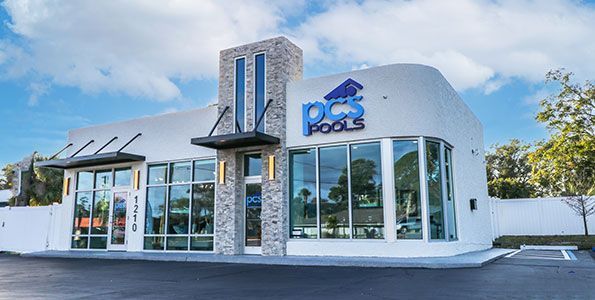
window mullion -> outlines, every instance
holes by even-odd
[[[385,239],[390,242],[394,242],[397,238],[396,233],[396,207],[395,203],[396,199],[395,189],[393,149],[392,140],[388,139],[383,139],[381,142],[381,165],[382,191],[384,212],[385,232]]]
[[[315,149],[316,159],[315,157],[316,163],[316,195],[317,199],[316,203],[317,221],[317,239],[321,239],[322,232],[321,231],[321,217],[320,206],[321,198],[320,185],[319,156],[319,148],[317,147],[313,149]]]
[[[422,224],[423,240],[427,243],[430,239],[430,227],[429,204],[427,176],[427,169],[425,140],[424,137],[418,137],[418,162],[420,181],[420,188],[422,212]]]
[[[349,226],[349,238],[353,240],[353,217],[352,198],[351,177],[351,145],[347,143],[346,147],[347,155],[347,182],[348,204],[348,212],[349,220],[348,218]]]
[[[444,237],[445,241],[449,241],[449,226],[447,210],[448,210],[447,196],[446,177],[446,171],[445,156],[444,154],[445,150],[444,143],[440,141],[439,155],[441,183],[441,197],[443,210],[442,212]]]

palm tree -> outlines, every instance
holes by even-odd
[[[299,197],[300,195],[304,200],[304,219],[308,219],[308,211],[307,202],[308,198],[312,193],[306,188],[302,188],[299,193]]]

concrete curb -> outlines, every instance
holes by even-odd
[[[103,251],[99,252],[67,251],[50,251],[27,253],[20,254],[24,257],[49,258],[108,259],[183,262],[225,263],[274,265],[295,266],[352,267],[393,268],[417,268],[438,269],[461,268],[478,268],[486,265],[515,250],[494,248],[486,250],[462,254],[450,257],[391,258],[369,257],[325,257],[303,256],[251,256],[247,255],[237,256],[230,256],[210,254],[190,253],[157,253],[135,252],[109,252]]]

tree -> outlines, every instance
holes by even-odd
[[[536,118],[540,122],[545,123],[551,134],[549,140],[541,142],[537,145],[537,149],[529,155],[529,161],[533,164],[532,175],[532,180],[541,187],[544,193],[553,196],[567,196],[564,202],[574,211],[583,218],[585,232],[588,236],[587,217],[595,212],[595,206],[590,199],[595,194],[595,86],[588,80],[583,85],[571,82],[572,73],[566,73],[562,70],[554,70],[547,73],[545,82],[554,82],[560,85],[559,92],[544,99],[540,102],[541,109]]]
[[[529,161],[533,164],[532,173],[532,181],[539,185],[545,194],[553,196],[575,196],[592,195],[595,187],[595,86],[589,81],[582,85],[570,82],[573,73],[565,73],[561,70],[549,71],[546,77],[546,82],[557,82],[560,86],[560,91],[556,94],[548,97],[540,102],[541,110],[535,119],[545,124],[551,133],[549,140],[538,143],[536,151],[529,155]]]
[[[589,235],[587,220],[588,216],[595,214],[595,199],[590,196],[584,196],[574,196],[568,197],[562,200],[564,202],[579,216],[583,219],[584,232],[585,236]]]
[[[21,193],[11,199],[10,204],[16,206],[25,206],[29,205],[34,206],[49,205],[55,202],[61,202],[62,187],[63,179],[63,171],[55,169],[41,168],[34,167],[34,162],[47,160],[48,158],[36,152],[31,156],[26,158],[20,163],[6,165],[2,170],[3,175],[5,179],[0,187],[3,189],[7,188],[14,189],[13,183],[17,182]],[[19,179],[18,176],[17,170],[21,173]]]
[[[486,164],[488,180],[488,191],[490,196],[503,199],[522,198],[527,198],[535,196],[536,190],[534,186],[530,181],[531,177],[531,166],[528,159],[530,149],[530,145],[523,142],[517,139],[512,139],[509,144],[501,145],[496,144],[492,146],[492,151],[488,152],[486,156]]]

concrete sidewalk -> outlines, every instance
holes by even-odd
[[[394,268],[422,268],[435,269],[458,268],[476,268],[481,267],[513,251],[512,249],[503,249],[493,248],[487,250],[467,253],[449,257],[390,258],[370,257],[325,257],[303,256],[285,256],[281,257],[269,256],[244,255],[232,256],[195,253],[165,253],[131,252],[82,251],[46,251],[20,254],[24,257],[57,258],[80,258],[163,261],[198,262],[250,264],[275,265],[302,266],[338,266],[361,267]]]

